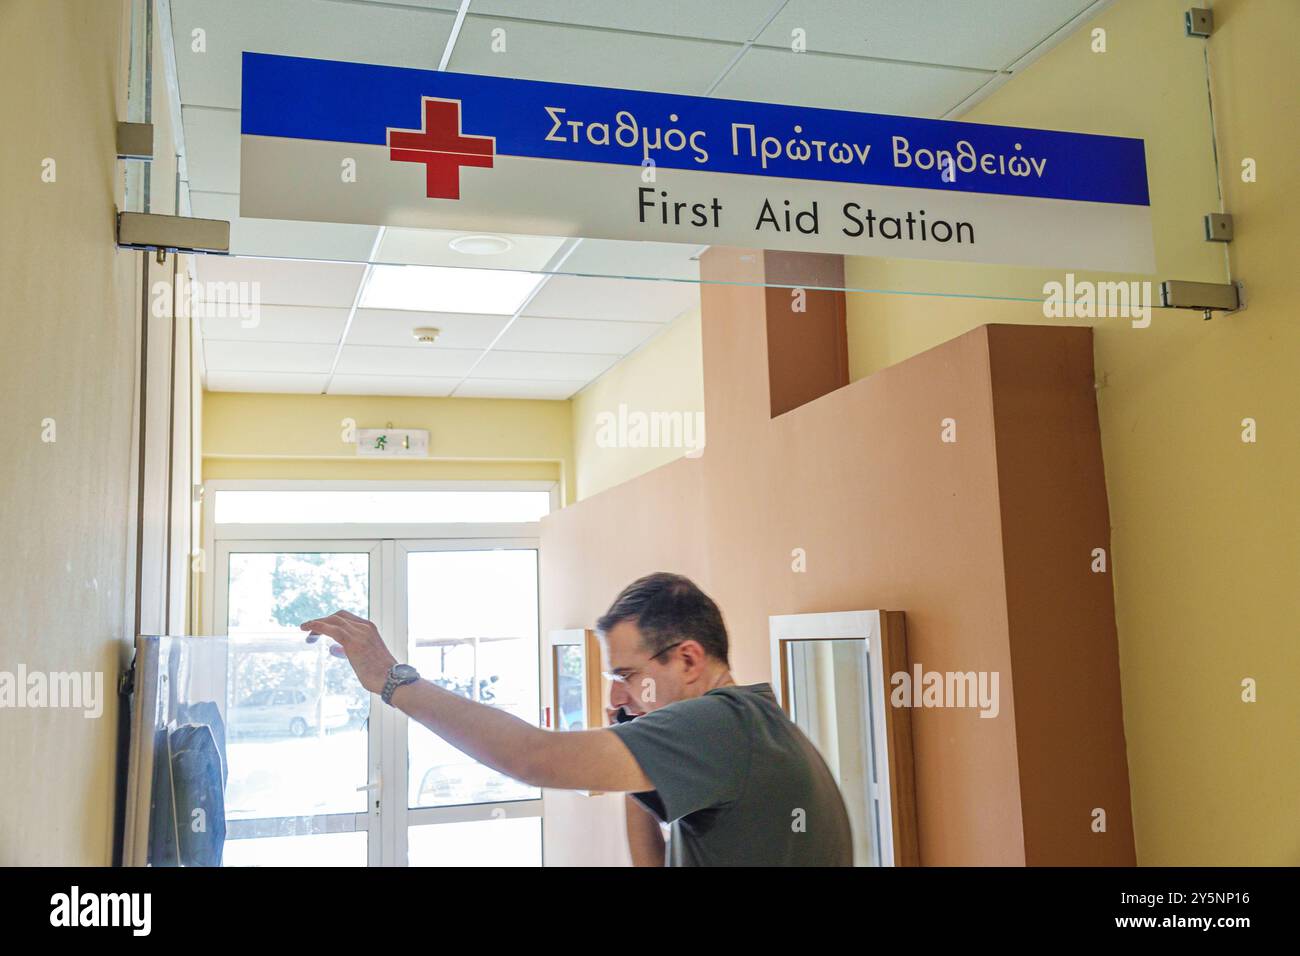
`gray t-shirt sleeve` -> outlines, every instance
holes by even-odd
[[[749,731],[734,704],[722,695],[708,695],[676,702],[625,723],[612,725],[609,729],[618,734],[656,789],[652,792],[632,795],[666,823],[696,811],[729,803],[741,797],[748,774],[751,746]]]

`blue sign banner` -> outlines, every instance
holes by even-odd
[[[460,134],[468,138],[491,138],[497,156],[748,175],[809,182],[854,184],[1149,207],[1144,145],[1140,139],[906,117],[299,58],[246,52],[243,56],[242,135],[386,147],[391,129],[422,130],[425,99],[459,101]]]

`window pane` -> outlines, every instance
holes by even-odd
[[[410,658],[423,677],[463,696],[501,708],[534,725],[538,723],[539,700],[538,681],[537,561],[535,550],[425,551],[408,555],[409,628]],[[537,798],[540,791],[486,768],[413,721],[408,724],[410,806],[436,806]]]
[[[214,513],[216,523],[490,523],[495,522],[520,523],[537,521],[550,511],[550,492],[542,491],[216,491]]]
[[[408,866],[542,866],[541,817],[525,817],[436,824],[411,827],[408,832]]]
[[[225,796],[229,820],[365,811],[367,794],[356,789],[367,783],[369,694],[361,687],[347,661],[328,654],[328,640],[307,644],[297,624],[341,608],[369,617],[369,553],[239,553],[230,555],[228,627],[229,645],[227,700],[229,777]]]

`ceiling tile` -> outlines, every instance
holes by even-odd
[[[337,345],[346,323],[350,309],[267,305],[254,310],[248,318],[235,314],[201,316],[202,336],[209,342],[222,340],[306,343]]]
[[[448,68],[452,71],[630,89],[698,94],[703,93],[734,55],[738,46],[718,42],[571,28],[548,24],[482,17],[471,13],[465,20]],[[504,30],[505,52],[492,52],[494,30]]]
[[[865,3],[860,0],[789,0],[757,43],[791,50],[793,29],[804,29],[807,50],[995,70],[1001,69],[1088,7],[1094,0],[908,0],[890,3]]]
[[[459,385],[454,393],[456,397],[546,400],[566,400],[588,383],[584,381],[540,381],[479,379],[469,379]]]
[[[204,341],[205,365],[209,372],[216,371],[284,372],[293,373],[328,373],[336,351],[334,345],[297,343],[214,341]]]
[[[491,345],[509,321],[509,315],[479,315],[392,310],[361,309],[357,312],[347,339],[347,345],[427,348],[415,341],[412,332],[416,327],[433,327],[441,330],[436,343],[436,347],[452,349],[484,349]]]
[[[512,242],[511,248],[499,254],[479,255],[461,253],[450,248],[449,243],[453,240],[471,234],[455,231],[388,227],[382,240],[375,261],[386,263],[534,271],[543,270],[566,240],[559,237],[498,234]]]
[[[524,313],[529,316],[653,322],[665,323],[671,321],[683,312],[699,306],[699,288],[697,283],[664,281],[556,276],[548,280],[529,304]]]
[[[506,351],[597,353],[623,356],[632,351],[664,328],[663,324],[626,321],[600,321],[553,318],[519,317],[510,326],[495,346]]]
[[[477,14],[577,24],[594,27],[738,42],[750,40],[777,4],[775,0],[711,0],[706,5],[694,0],[656,0],[652,2],[611,2],[607,0],[474,0],[471,9]]]
[[[196,276],[200,283],[248,282],[251,293],[261,305],[276,304],[313,306],[352,307],[365,266],[355,264],[279,259],[260,259],[220,256],[198,256],[195,261]]]
[[[459,381],[460,377],[381,376],[335,374],[328,389],[329,394],[414,396],[421,397],[448,397]]]
[[[191,190],[191,213],[196,217],[222,219],[231,223],[231,254],[238,256],[251,256],[313,259],[364,262],[373,248],[378,232],[378,226],[243,218],[239,216],[239,199],[237,195]]]
[[[239,109],[241,53],[248,51],[430,69],[436,69],[455,19],[452,11],[419,5],[368,4],[303,0],[172,0],[172,29],[177,41],[176,59],[182,103]],[[194,29],[203,29],[206,49],[196,53],[192,39]]]
[[[324,385],[326,376],[322,374],[306,374],[239,372],[208,370],[205,386],[207,391],[291,393],[319,394]]]
[[[416,347],[392,347],[348,345],[344,347],[336,371],[341,374],[410,376],[419,377],[460,377],[465,375],[481,354],[481,350],[440,348],[436,346]]]
[[[939,117],[990,79],[988,73],[950,68],[911,65],[813,53],[799,53],[755,47],[750,49],[718,86],[714,95],[724,98],[866,112],[926,117]]]
[[[589,381],[602,373],[618,361],[618,355],[509,351],[495,349],[487,353],[472,371],[471,378],[510,379],[545,381]]]

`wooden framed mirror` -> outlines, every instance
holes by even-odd
[[[559,731],[595,729],[605,725],[600,668],[600,650],[595,630],[575,628],[551,631],[548,636],[550,681],[551,689],[546,726]]]

